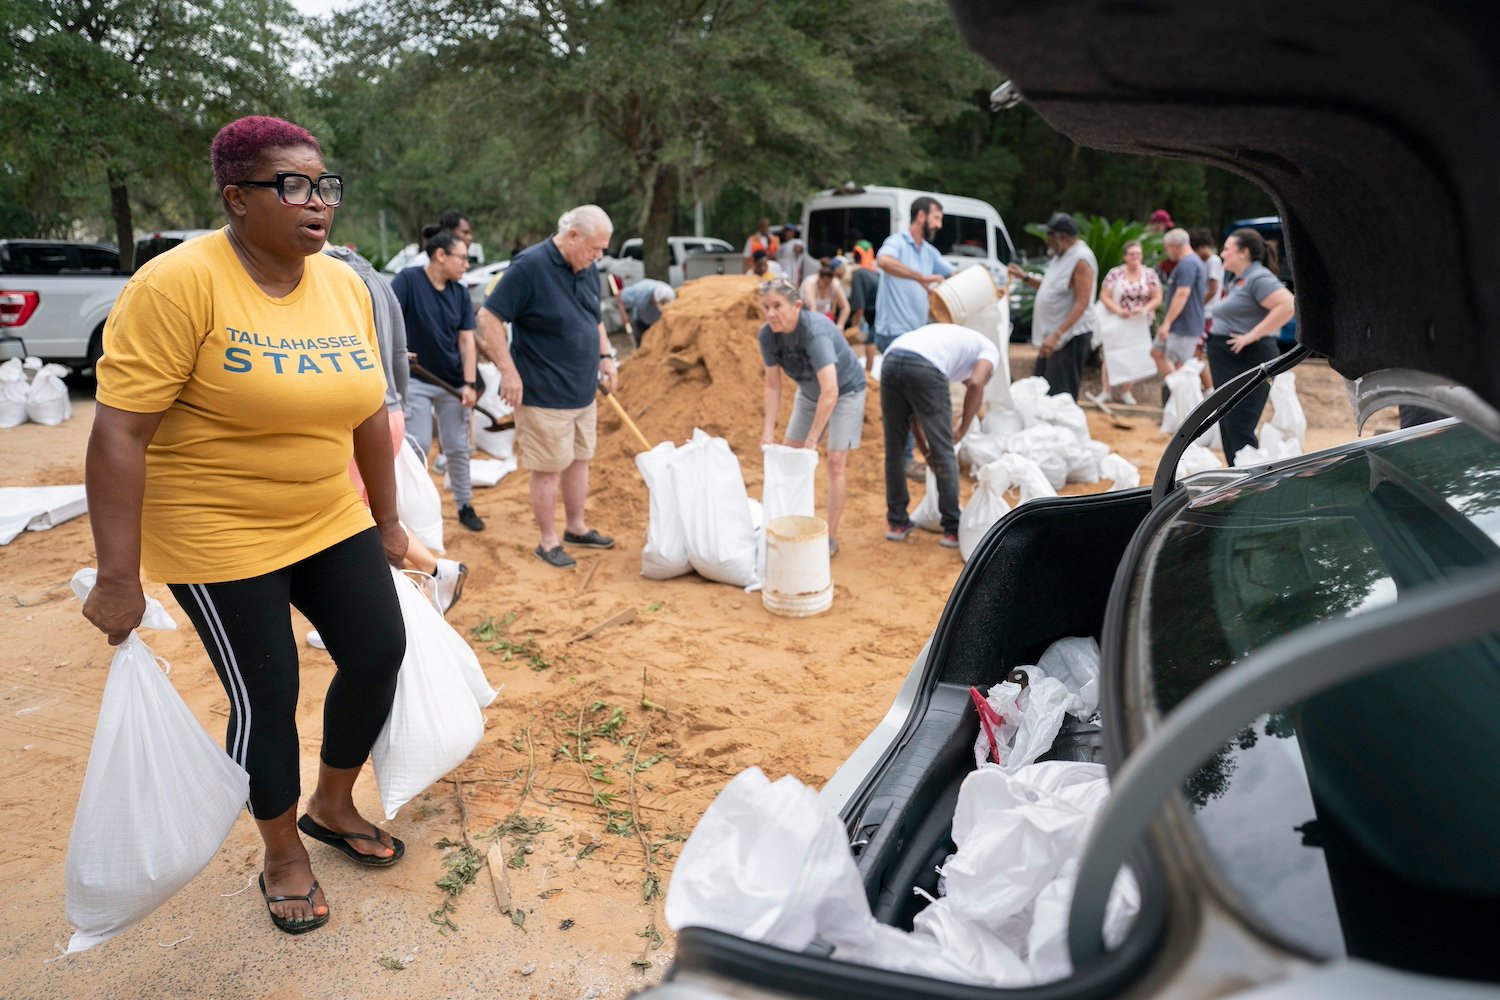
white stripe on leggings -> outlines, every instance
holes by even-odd
[[[189,588],[210,627],[211,634],[220,654],[229,688],[229,694],[237,709],[239,725],[229,754],[241,767],[245,767],[248,747],[248,738],[251,722],[251,712],[247,691],[234,654],[219,616],[204,585],[189,584]]]

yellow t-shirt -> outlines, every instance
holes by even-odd
[[[384,407],[385,387],[368,290],[352,268],[320,253],[308,256],[300,285],[283,299],[266,295],[249,277],[222,230],[152,259],[131,278],[115,303],[103,333],[104,355],[97,367],[98,402],[133,413],[167,412],[148,448],[142,528],[142,565],[149,579],[171,583],[210,583],[251,578],[289,565],[373,526],[372,518],[353,487],[348,472],[354,427]]]

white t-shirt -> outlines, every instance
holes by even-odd
[[[923,326],[897,337],[887,349],[886,354],[902,351],[913,353],[932,363],[951,382],[963,382],[969,378],[979,360],[988,361],[994,367],[998,367],[999,353],[997,345],[982,334],[972,329],[954,324],[935,323]]]
[[[1211,254],[1204,262],[1207,269],[1207,282],[1216,282],[1213,294],[1205,304],[1204,313],[1206,318],[1212,315],[1215,302],[1225,292],[1224,281],[1224,266],[1220,257],[1216,254]]]

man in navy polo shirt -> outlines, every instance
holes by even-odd
[[[583,205],[562,214],[555,235],[517,254],[479,313],[479,327],[486,353],[495,360],[501,375],[500,396],[515,409],[517,456],[530,473],[530,499],[541,538],[534,554],[553,567],[570,568],[576,562],[562,547],[611,548],[615,540],[586,526],[584,508],[588,490],[588,464],[594,452],[596,428],[595,392],[601,376],[609,392],[616,391],[618,376],[615,355],[602,322],[599,273],[595,264],[608,248],[613,226],[606,213],[596,205]],[[556,501],[560,489],[567,521],[560,539],[556,527]],[[511,325],[511,340],[508,347],[502,322]]]

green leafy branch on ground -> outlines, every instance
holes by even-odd
[[[497,654],[506,662],[522,660],[539,672],[548,669],[554,664],[542,651],[533,635],[520,640],[511,637],[506,633],[517,617],[516,612],[507,612],[498,622],[490,615],[470,630],[470,634],[477,642],[484,643],[488,652]]]

